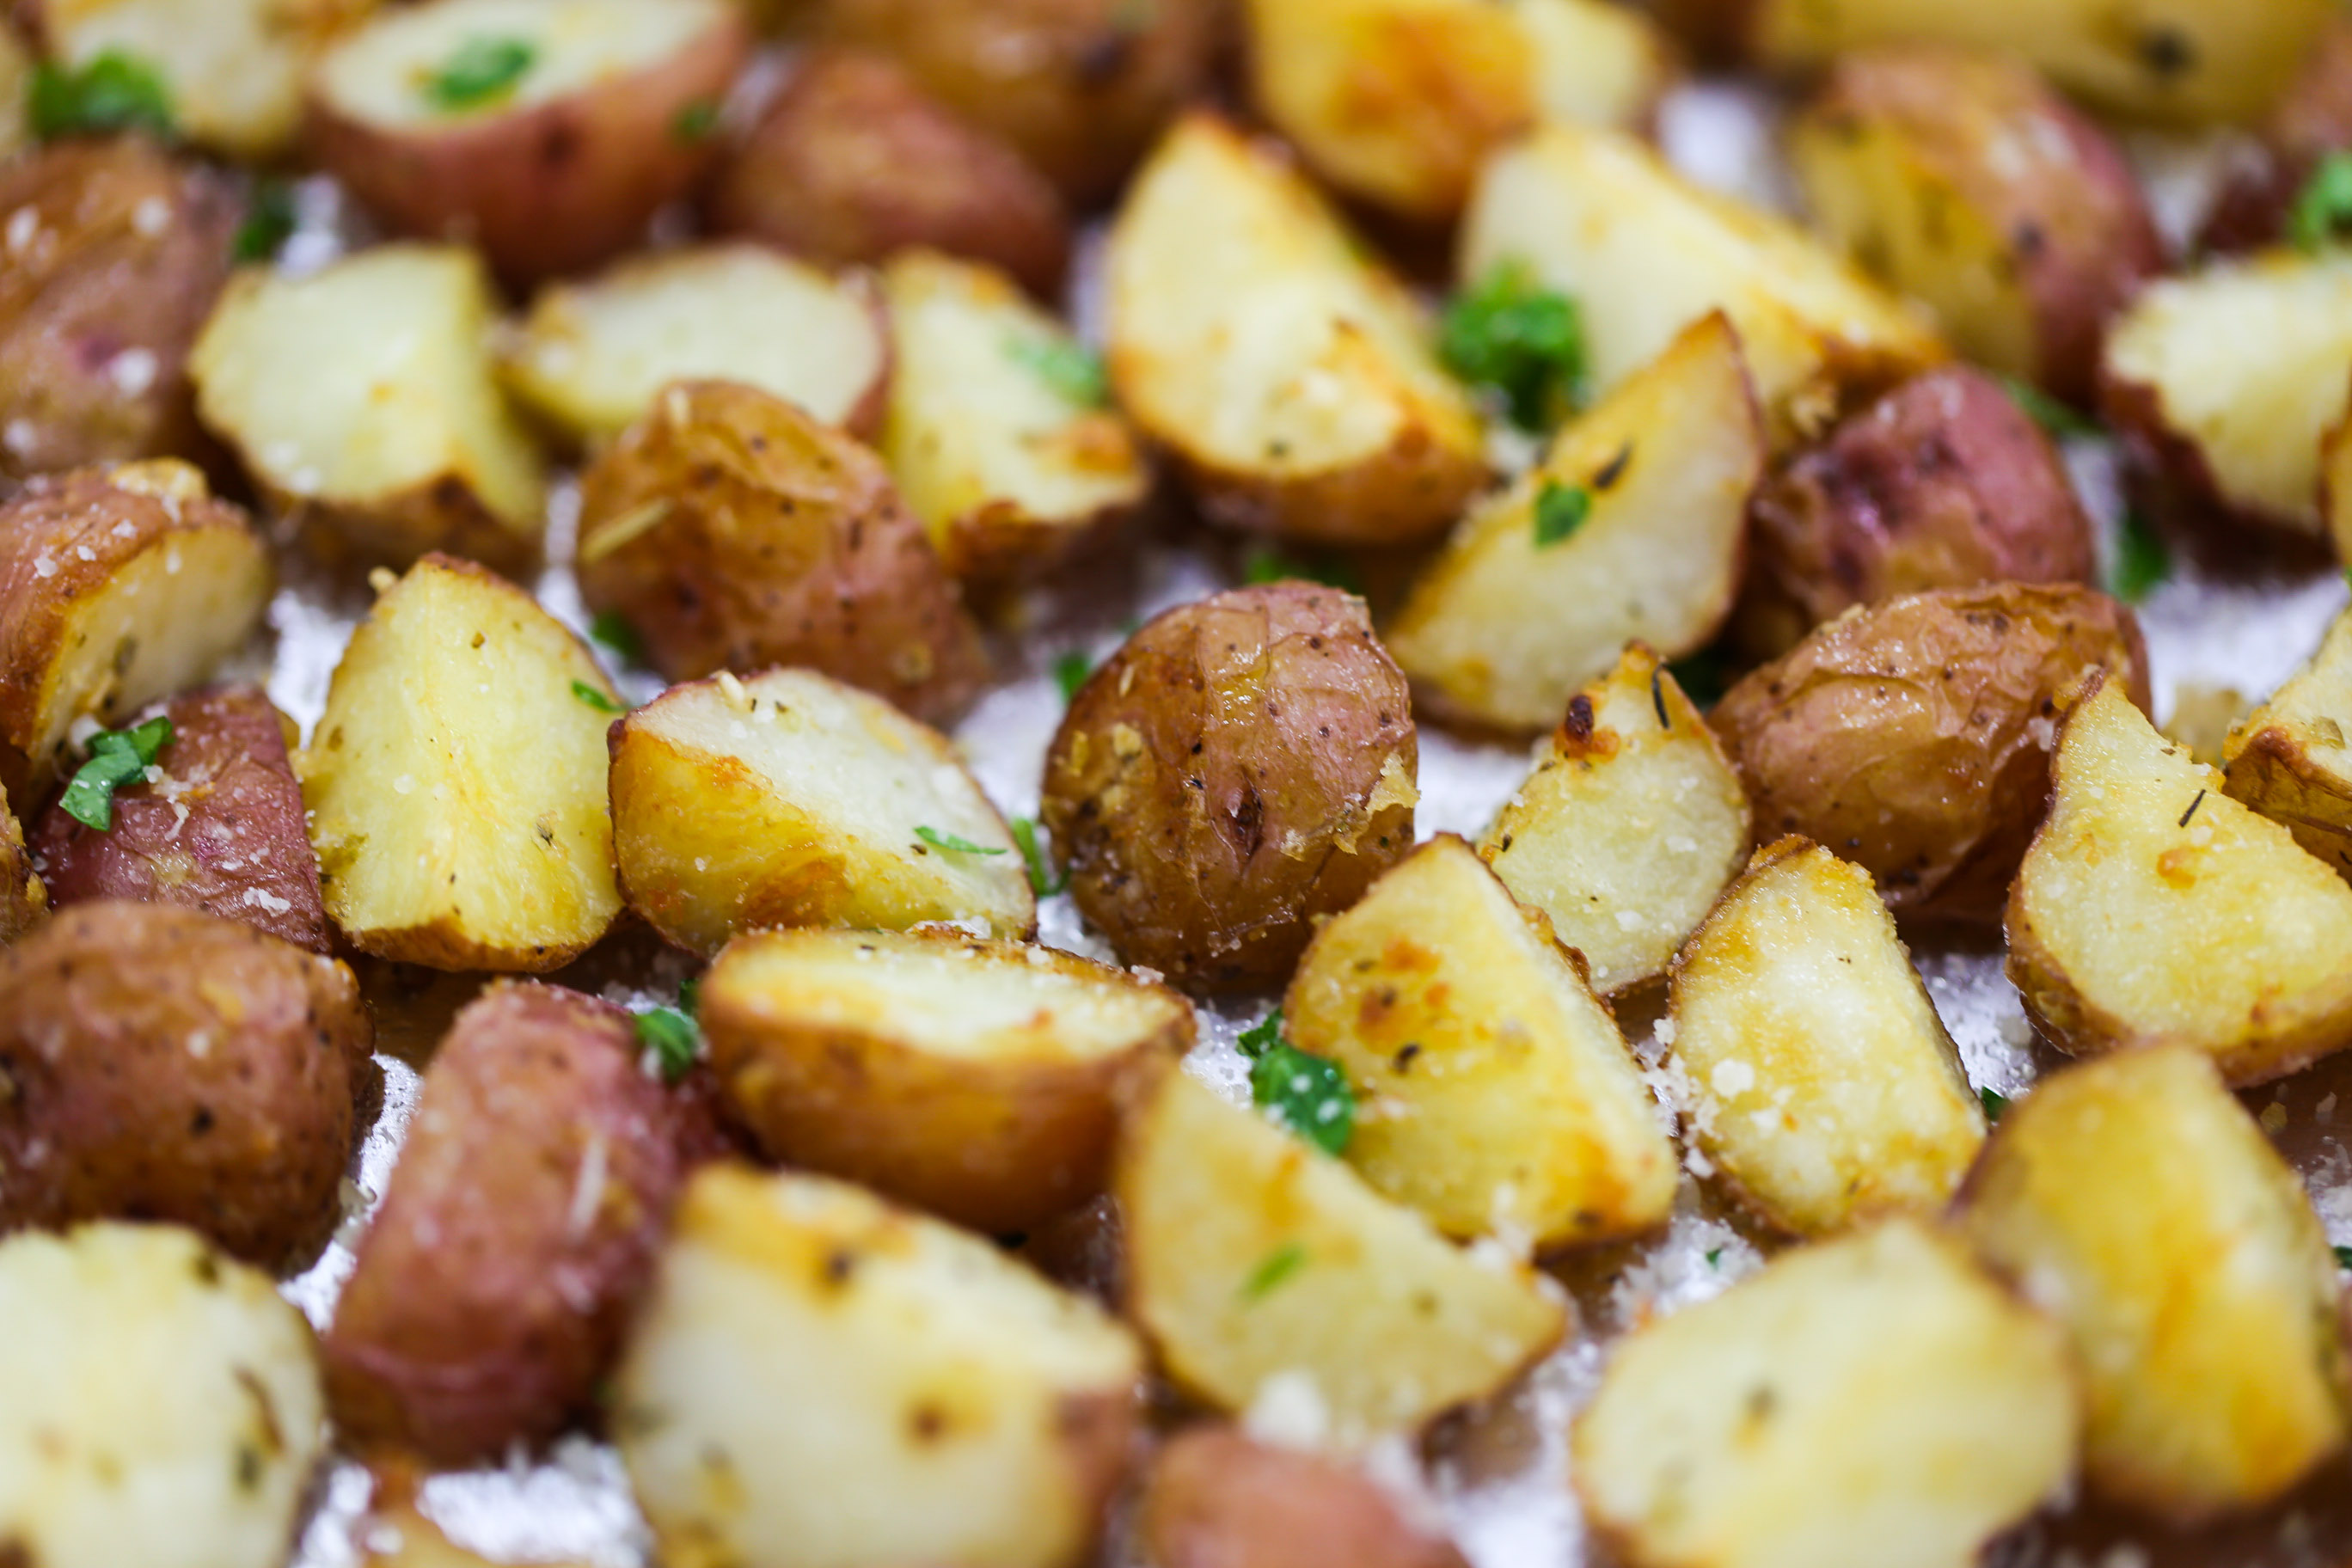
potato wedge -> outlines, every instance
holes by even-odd
[[[2105,349],[2103,404],[2107,418],[2137,461],[2226,515],[2314,536],[2326,531],[2319,503],[2322,437],[2346,416],[2352,374],[2352,253],[2282,253],[2209,266],[2201,271],[2153,283],[2113,325]]]
[[[1639,1568],[1754,1568],[1801,1563],[1814,1568],[1954,1568],[2064,1487],[2072,1478],[2079,1427],[2075,1373],[2061,1333],[1989,1279],[1956,1242],[1913,1221],[1902,1220],[1789,1253],[1721,1296],[1650,1323],[1616,1347],[1596,1396],[1573,1426],[1572,1479],[1593,1525],[1617,1558]]]
[[[892,329],[894,374],[880,448],[900,491],[954,576],[996,583],[1040,574],[1134,511],[1150,492],[1151,472],[1124,419],[1107,407],[1092,359],[1058,322],[1025,300],[1006,278],[985,268],[919,250],[895,257],[883,275]]]
[[[395,232],[473,244],[505,279],[523,282],[596,265],[640,242],[656,208],[688,193],[719,151],[709,123],[752,48],[750,21],[730,0],[433,0],[384,9],[327,53],[310,81],[308,151]]]
[[[1787,837],[1761,850],[1676,959],[1671,989],[1672,1060],[1685,1084],[1695,1143],[1741,1203],[1769,1224],[1796,1236],[1819,1237],[1895,1214],[1937,1212],[1956,1190],[1986,1134],[1979,1100],[1866,871],[1801,838]]]
[[[30,1233],[0,1244],[0,1549],[31,1568],[281,1568],[324,1436],[322,1401],[309,1327],[262,1273],[228,1260],[190,1232],[173,1226],[94,1224],[58,1237]]]
[[[487,338],[498,306],[480,262],[469,250],[393,244],[369,248],[301,278],[255,269],[237,276],[197,341],[189,361],[203,421],[238,454],[247,472],[273,506],[310,524],[310,538],[331,552],[404,566],[437,549],[517,572],[535,559],[543,525],[541,458],[494,383]]]
[[[541,973],[560,966],[600,939],[620,910],[605,786],[605,729],[619,700],[585,646],[520,589],[472,563],[430,554],[382,595],[342,653],[310,745],[296,758],[330,915],[357,950],[436,969]]]
[[[1329,1440],[1346,1447],[1418,1426],[1453,1406],[1488,1395],[1561,1337],[1571,1310],[1551,1281],[1517,1264],[1473,1258],[1444,1242],[1419,1215],[1384,1201],[1349,1169],[1249,1110],[1229,1104],[1184,1071],[1171,1069],[1140,1096],[1123,1128],[1114,1186],[1125,1224],[1129,1311],[1155,1343],[1169,1376],[1218,1409],[1242,1411],[1265,1397],[1313,1410]]]
[[[2198,237],[2200,250],[2231,252],[2259,248],[2284,237],[2295,202],[2327,155],[2352,148],[2352,19],[2339,16],[2322,33],[2292,82],[2272,105],[2258,130],[2259,142],[2251,153],[2235,159],[2213,198]]]
[[[2184,1525],[2279,1497],[2347,1443],[2352,1392],[2337,1324],[2337,1267],[2302,1184],[2200,1053],[2182,1047],[2125,1052],[2046,1078],[2006,1115],[1968,1184],[1959,1226],[1982,1258],[2071,1334],[2088,1385],[2085,1471],[2094,1491]]]
[[[1458,235],[1459,276],[1474,282],[1505,263],[1523,264],[1538,280],[1579,300],[1591,384],[1604,394],[1657,359],[1695,322],[1720,310],[1735,325],[1778,449],[1823,429],[1843,406],[1944,360],[1948,353],[1915,307],[1904,304],[1790,223],[1691,184],[1640,142],[1620,133],[1555,123],[1493,155],[1485,165]]]
[[[2250,716],[2231,727],[2224,746],[2224,792],[2261,815],[2287,827],[2305,849],[2352,879],[2352,752],[2346,752],[2346,725],[2352,725],[2352,611],[2338,615],[2314,657]]]
[[[2007,908],[2008,973],[2042,1035],[2064,1051],[2087,1056],[2130,1045],[2182,1042],[2208,1052],[2235,1085],[2275,1079],[2352,1041],[2352,888],[2296,844],[2289,831],[2225,795],[2222,776],[2160,737],[2116,681],[2096,679],[2066,717],[2053,764],[2052,808],[2025,857]]]
[[[1173,128],[1126,194],[1108,241],[1108,366],[1123,408],[1179,461],[1204,513],[1223,524],[1328,544],[1410,544],[1441,532],[1486,478],[1478,416],[1465,392],[1438,365],[1425,314],[1398,280],[1372,263],[1307,182],[1266,146],[1202,112]]]
[[[871,289],[857,274],[839,278],[753,245],[711,245],[635,257],[593,279],[542,289],[501,353],[506,382],[541,417],[575,441],[593,445],[612,439],[647,412],[664,387],[679,380],[727,380],[751,385],[793,402],[819,421],[869,435],[881,419],[889,365],[887,334]]]
[[[1608,996],[1663,976],[1677,950],[1747,861],[1752,819],[1746,792],[1705,721],[1652,649],[1638,642],[1629,646],[1614,669],[1573,697],[1541,760],[1479,839],[1478,854],[1517,900],[1547,915],[1557,940],[1583,956],[1594,991]]]
[[[1136,1420],[1140,1353],[1129,1333],[1088,1300],[1054,1289],[987,1243],[824,1177],[708,1165],[688,1186],[655,1289],[618,1377],[614,1432],[665,1561],[759,1563],[772,1568],[867,1568],[876,1563],[954,1563],[982,1568],[1068,1568],[1083,1560],[1126,1463]]]
[[[1376,1193],[1420,1212],[1440,1233],[1464,1240],[1491,1234],[1551,1248],[1634,1236],[1663,1223],[1672,1207],[1680,1165],[1622,1036],[1542,916],[1521,909],[1460,837],[1441,834],[1391,868],[1351,908],[1325,925],[1304,956],[1282,1004],[1286,1035],[1296,1047],[1339,1064],[1362,1102],[1343,1157]]]
[[[843,1177],[974,1229],[996,1235],[1031,1231],[1100,1192],[1110,1155],[1118,1083],[1149,1063],[1180,1058],[1194,1040],[1192,1009],[1174,994],[1105,964],[1045,948],[960,937],[804,930],[748,933],[730,943],[703,980],[698,1017],[730,1112],[777,1162]]]
[[[1720,313],[1695,322],[1657,362],[1559,432],[1537,469],[1475,509],[1414,582],[1388,634],[1396,658],[1433,712],[1509,731],[1535,731],[1555,723],[1579,689],[1609,671],[1628,642],[1640,639],[1671,658],[1706,644],[1728,616],[1742,577],[1748,499],[1765,471],[1766,435],[1736,331]]]
[[[921,527],[903,508],[884,465],[870,450],[779,396],[739,383],[691,382],[673,384],[583,476],[577,573],[588,607],[621,616],[639,637],[653,665],[673,680],[782,663],[806,667],[885,696],[918,717],[945,720],[961,711],[987,677],[987,651]]]
[[[610,788],[621,883],[632,906],[667,940],[698,953],[714,954],[737,932],[765,927],[806,925],[902,930],[929,922],[958,923],[998,937],[1024,938],[1034,926],[1035,900],[1010,831],[941,736],[874,697],[807,670],[777,669],[740,680],[730,674],[676,687],[615,725],[610,746]]]
[[[1409,1511],[1373,1479],[1337,1459],[1252,1439],[1229,1427],[1202,1425],[1179,1434],[1156,1454],[1139,1506],[1134,1532],[1144,1561],[1158,1568],[1296,1568],[1309,1563],[1346,1563],[1352,1568],[1468,1568],[1454,1545]]]
[[[14,942],[38,927],[47,915],[48,905],[47,890],[26,846],[21,824],[8,802],[4,785],[0,787],[0,945]]]
[[[273,576],[265,543],[242,508],[211,498],[200,472],[174,460],[153,461],[37,479],[0,509],[0,777],[16,800],[37,801],[58,774],[73,771],[73,726],[86,719],[111,728],[159,696],[200,683],[252,634],[270,595]]]

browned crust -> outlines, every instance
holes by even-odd
[[[427,554],[440,553],[478,563],[527,586],[541,561],[541,540],[535,527],[525,532],[491,509],[462,475],[450,471],[382,497],[363,501],[330,500],[293,494],[259,479],[260,470],[247,463],[272,510],[296,528],[302,548],[331,571],[348,573],[376,564],[404,570]]]
[[[1340,468],[1288,477],[1231,468],[1179,447],[1175,453],[1202,514],[1212,522],[1241,531],[1268,533],[1303,543],[1329,546],[1394,546],[1426,542],[1444,533],[1489,479],[1484,455],[1453,449],[1424,423],[1416,421],[1399,430],[1387,447]]]
[[[2099,375],[2097,403],[2102,417],[2123,448],[2129,465],[2141,478],[2169,481],[2169,488],[2161,498],[2168,510],[2182,510],[2210,526],[2240,525],[2262,529],[2308,542],[2316,531],[2309,522],[2229,500],[2198,445],[2169,425],[2158,387],[2126,380],[2104,365]]]
[[[0,944],[13,943],[36,930],[47,915],[47,889],[28,857],[19,821],[8,802],[5,790],[0,788]]]
[[[2267,725],[2253,733],[2225,770],[2225,793],[2263,816],[2287,827],[2305,850],[2352,879],[2352,798],[2340,780],[2317,767],[2294,734],[2276,725]]]

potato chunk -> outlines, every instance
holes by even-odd
[[[834,926],[900,930],[929,922],[959,922],[1003,937],[1025,937],[1034,924],[1034,897],[1008,827],[960,763],[949,741],[877,699],[810,671],[778,669],[740,680],[730,674],[674,688],[617,725],[611,744],[610,785],[620,878],[631,905],[669,941],[697,952],[714,953],[736,932],[771,926]]]
[[[758,1563],[764,1568],[867,1568],[876,1563],[954,1563],[982,1568],[1071,1568],[1088,1552],[1133,1438],[1140,1356],[1131,1335],[1087,1300],[1056,1290],[985,1242],[826,1178],[709,1165],[689,1184],[659,1275],[618,1378],[613,1429],[665,1561]]]
[[[1610,0],[1508,0],[1534,50],[1535,91],[1541,119],[1641,132],[1650,125],[1658,103],[1678,75],[1675,52],[1648,12]]]
[[[1540,281],[1580,301],[1590,374],[1595,388],[1605,393],[1658,358],[1692,323],[1718,310],[1736,326],[1778,447],[1824,427],[1843,401],[1883,388],[1948,357],[1946,350],[1921,317],[1790,223],[1690,184],[1636,140],[1604,131],[1554,125],[1495,153],[1484,168],[1458,236],[1459,275],[1474,282],[1505,263],[1522,264]]]
[[[620,910],[605,786],[605,729],[619,700],[585,647],[520,590],[474,564],[430,554],[381,596],[343,652],[312,740],[297,760],[330,914],[357,950],[425,967],[537,973],[559,967],[599,939]]]
[[[2258,813],[2286,826],[2304,848],[2352,879],[2352,752],[2347,752],[2346,726],[2352,725],[2352,611],[2338,615],[2312,659],[2278,689],[2260,709],[2231,729],[2225,746],[2225,792]]]
[[[2178,1041],[2206,1050],[2233,1084],[2266,1081],[2352,1042],[2352,888],[2296,845],[2289,831],[2225,795],[2222,776],[2158,734],[2113,679],[2090,689],[2066,718],[2053,767],[2053,801],[2009,897],[2007,971],[2041,1033],[2066,1052],[2086,1056],[2128,1045]]]
[[[1144,430],[1178,458],[1205,513],[1227,525],[1335,544],[1402,544],[1431,537],[1450,523],[1486,475],[1478,418],[1466,393],[1439,367],[1425,315],[1399,281],[1374,264],[1310,185],[1267,148],[1207,114],[1193,114],[1168,134],[1127,194],[1109,238],[1108,366],[1121,403]]]
[[[2337,1267],[2302,1184],[2205,1058],[2186,1047],[2126,1052],[2048,1078],[2005,1116],[1966,1190],[1960,1225],[1981,1256],[2072,1335],[2088,1387],[2085,1471],[2096,1492],[2184,1524],[2261,1504],[2284,1493],[2346,1443],[2352,1395],[2337,1326]]]
[[[1981,1106],[1867,872],[1793,837],[1762,849],[1678,957],[1673,979],[1671,1060],[1685,1082],[1696,1142],[1740,1201],[1767,1222],[1798,1236],[1820,1236],[1892,1213],[1933,1213],[1954,1193],[1985,1136]]]
[[[1365,1101],[1344,1156],[1374,1191],[1420,1212],[1441,1232],[1464,1240],[1493,1233],[1549,1247],[1633,1236],[1663,1222],[1672,1205],[1679,1165],[1618,1027],[1540,915],[1522,910],[1462,839],[1446,834],[1423,845],[1318,934],[1284,997],[1286,1032],[1297,1048],[1338,1062]]]
[[[324,1435],[322,1401],[308,1326],[263,1274],[229,1260],[189,1232],[169,1226],[93,1224],[58,1237],[34,1232],[0,1243],[0,1553],[37,1568],[280,1568]]]
[[[1451,1407],[1491,1394],[1562,1336],[1570,1309],[1550,1282],[1523,1267],[1475,1258],[1443,1241],[1418,1215],[1382,1200],[1349,1169],[1249,1110],[1231,1105],[1182,1070],[1170,1070],[1138,1101],[1123,1129],[1114,1188],[1125,1221],[1129,1310],[1155,1342],[1169,1375],[1215,1407],[1239,1412],[1267,1397],[1323,1417],[1330,1439],[1347,1445],[1418,1426]]]
[[[1675,952],[1747,860],[1751,830],[1748,796],[1704,719],[1651,648],[1637,642],[1628,647],[1613,670],[1573,697],[1546,753],[1479,840],[1479,854],[1517,900],[1546,914],[1559,942],[1582,954],[1595,992],[1615,994],[1663,975]]]
[[[646,413],[664,387],[675,381],[698,379],[737,381],[793,402],[819,421],[868,434],[880,419],[888,370],[888,341],[870,288],[857,274],[837,278],[757,246],[740,244],[690,247],[628,259],[596,278],[542,289],[503,352],[504,373],[515,392],[554,427],[586,444],[609,440]]]
[[[2074,1373],[2060,1332],[1984,1277],[1957,1243],[1912,1221],[1893,1221],[1861,1234],[1790,1252],[1724,1295],[1650,1324],[1617,1346],[1594,1400],[1574,1425],[1572,1478],[1594,1526],[1618,1556],[1643,1568],[1963,1568],[1990,1539],[2063,1489],[2073,1473],[2079,1426]]]
[[[1137,508],[1150,492],[1151,474],[1125,420],[1108,408],[1090,357],[1058,322],[1029,303],[1005,277],[986,268],[920,251],[894,258],[883,279],[892,325],[895,369],[881,448],[908,506],[919,517],[952,574],[996,582],[1040,574]]]
[[[493,382],[487,340],[497,308],[487,274],[469,250],[394,244],[366,249],[303,277],[251,269],[235,279],[194,349],[189,363],[203,421],[237,453],[247,473],[274,506],[313,525],[312,539],[402,566],[433,550],[446,551],[516,570],[535,557],[543,523],[541,458]]]
[[[1254,1440],[1228,1427],[1202,1426],[1181,1432],[1157,1453],[1134,1528],[1145,1561],[1161,1568],[1297,1568],[1306,1563],[1348,1564],[1351,1568],[1467,1568],[1455,1546],[1407,1510],[1375,1479],[1339,1459]]]
[[[730,942],[703,981],[699,1016],[729,1107],[775,1160],[841,1176],[973,1228],[994,1234],[1032,1231],[1100,1191],[1110,1155],[1118,1083],[1149,1062],[1181,1057],[1195,1036],[1192,1008],[1176,994],[1109,966],[1044,948],[950,936],[809,931],[751,932]]]
[[[1433,710],[1505,730],[1535,731],[1555,723],[1578,689],[1611,669],[1627,642],[1641,639],[1671,658],[1705,645],[1728,616],[1740,581],[1748,497],[1763,473],[1766,439],[1737,334],[1720,314],[1696,322],[1661,358],[1556,436],[1539,468],[1473,510],[1412,587],[1389,634],[1392,651]]]

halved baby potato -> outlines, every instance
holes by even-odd
[[[1121,404],[1142,429],[1178,458],[1205,513],[1221,523],[1329,544],[1402,544],[1443,531],[1486,477],[1482,434],[1469,395],[1439,366],[1426,315],[1400,282],[1370,258],[1309,183],[1274,151],[1207,113],[1192,113],[1170,132],[1130,186],[1111,230],[1108,258],[1108,367]]]
[[[1639,639],[1670,658],[1706,645],[1729,615],[1741,581],[1748,498],[1765,471],[1766,437],[1737,331],[1719,312],[1693,323],[1659,359],[1559,433],[1537,468],[1475,509],[1414,583],[1387,637],[1392,654],[1433,710],[1498,729],[1532,732],[1555,724],[1578,689],[1613,668],[1627,642]]]
[[[1117,1086],[1145,1062],[1181,1056],[1195,1035],[1192,1009],[1179,995],[1103,963],[1040,947],[950,935],[806,930],[750,932],[730,942],[703,979],[698,1016],[729,1109],[776,1161],[846,1178],[972,1228],[997,1235],[1030,1231],[1101,1191],[1117,1121]]]
[[[1868,872],[1805,840],[1787,837],[1760,851],[1677,958],[1672,984],[1670,1058],[1685,1086],[1694,1142],[1730,1190],[1764,1221],[1797,1236],[1820,1236],[1894,1213],[1934,1214],[1958,1186],[1985,1136],[1982,1107]]]
[[[1392,868],[1351,908],[1325,925],[1307,952],[1283,1001],[1285,1031],[1297,1048],[1338,1062],[1360,1097],[1360,1110],[1343,1156],[1374,1190],[1421,1213],[1440,1232],[1464,1240],[1491,1234],[1550,1247],[1633,1237],[1663,1222],[1672,1207],[1680,1166],[1622,1034],[1541,914],[1522,910],[1461,838],[1443,834]]]
[[[531,409],[571,439],[592,445],[611,439],[646,411],[663,387],[679,380],[710,379],[740,382],[792,401],[820,421],[869,435],[881,418],[889,364],[887,334],[873,292],[861,275],[834,276],[756,245],[699,246],[634,258],[593,279],[542,289],[501,352],[507,383]]]
[[[2115,680],[2094,677],[2060,731],[2052,807],[2027,854],[2007,906],[2008,972],[2041,1033],[2070,1054],[2091,1055],[2134,1044],[2186,1043],[2210,1053],[2234,1085],[2273,1079],[2352,1042],[2352,888],[2295,843],[2290,831],[2226,795],[2223,777],[2159,734]]]
[[[900,930],[932,922],[959,924],[990,936],[1023,938],[1034,927],[1035,898],[1011,832],[942,736],[875,697],[808,670],[778,669],[740,679],[730,673],[675,687],[615,726],[611,741],[610,787],[620,879],[630,903],[667,939],[695,952],[715,953],[737,932],[770,926],[828,926]]]
[[[386,8],[325,55],[310,83],[308,139],[310,153],[396,232],[474,243],[503,277],[525,281],[595,264],[639,241],[656,209],[688,192],[719,150],[710,122],[751,50],[751,21],[731,0],[431,0],[426,4]]]
[[[2225,744],[2225,793],[2262,815],[2286,826],[2304,848],[2352,879],[2352,751],[2347,751],[2347,726],[2352,726],[2352,612],[2345,612],[2332,623],[2318,651],[2253,713],[2231,728]]]
[[[1478,853],[1516,899],[1548,916],[1556,938],[1583,956],[1593,989],[1607,996],[1664,975],[1675,952],[1745,863],[1752,842],[1748,796],[1706,722],[1653,649],[1637,641],[1628,647],[1613,669],[1572,697],[1543,757],[1479,840]]]
[[[605,730],[620,701],[586,647],[522,590],[473,563],[430,554],[381,595],[343,651],[310,744],[297,759],[328,911],[355,949],[435,969],[541,973],[560,966],[600,939],[620,910],[605,785]]]
[[[302,277],[251,268],[236,277],[194,346],[189,363],[201,419],[236,453],[250,479],[277,510],[306,521],[316,542],[402,566],[434,550],[517,571],[535,558],[544,521],[541,454],[508,406],[492,375],[488,336],[499,307],[480,260],[467,248],[400,244],[370,247]]]

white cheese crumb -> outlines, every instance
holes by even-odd
[[[10,214],[5,226],[5,241],[10,253],[21,253],[32,244],[39,230],[39,213],[36,207],[27,205]]]
[[[106,373],[119,392],[127,396],[137,397],[153,386],[159,374],[159,363],[156,355],[146,348],[130,348],[114,356],[108,363]]]
[[[1265,1379],[1243,1416],[1244,1430],[1255,1439],[1279,1447],[1313,1451],[1324,1447],[1331,1427],[1329,1410],[1311,1373],[1300,1369],[1290,1369]]]
[[[247,906],[261,909],[272,913],[285,913],[293,909],[290,901],[257,888],[246,889],[241,900]]]
[[[151,195],[142,200],[133,209],[131,222],[134,230],[142,237],[152,237],[162,233],[168,226],[171,216],[169,205],[162,196]]]
[[[1717,1096],[1727,1100],[1738,1098],[1754,1087],[1757,1080],[1753,1067],[1741,1060],[1732,1058],[1717,1064],[1710,1077],[1710,1086]]]

